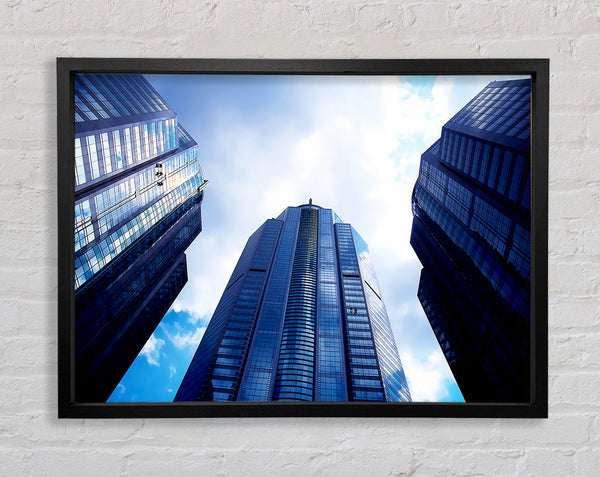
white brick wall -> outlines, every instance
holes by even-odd
[[[207,475],[386,475],[440,476],[489,475],[599,475],[600,471],[600,175],[600,5],[598,1],[515,0],[443,1],[408,0],[403,2],[355,0],[275,1],[97,1],[2,0],[0,7],[0,205],[0,432],[0,474],[8,476]],[[503,57],[551,57],[549,314],[550,330],[550,416],[549,420],[335,419],[105,420],[56,420],[56,184],[55,56],[366,58]]]

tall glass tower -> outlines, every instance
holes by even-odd
[[[176,396],[175,401],[410,401],[411,397],[366,244],[350,224],[343,223],[332,210],[314,206],[312,202],[296,207],[288,207],[278,218],[267,220],[249,239],[235,268]]]
[[[107,399],[187,281],[187,271],[184,251],[201,230],[200,206],[206,184],[199,165],[197,144],[177,121],[177,115],[142,75],[77,74],[75,78],[75,294],[76,401],[95,402]]]
[[[530,340],[530,109],[531,80],[493,81],[444,125],[440,139],[422,154],[419,175],[412,197],[413,219],[411,243],[423,266],[418,291],[418,297],[464,397],[467,402],[529,402]]]

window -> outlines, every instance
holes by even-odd
[[[98,162],[98,158],[96,146],[96,140],[94,134],[86,138],[88,153],[88,158],[92,175],[92,179],[96,179],[96,178],[100,177],[100,171]]]
[[[110,150],[108,133],[105,132],[100,135],[104,166],[105,174],[108,174],[112,172],[112,167]]]

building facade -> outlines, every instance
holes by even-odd
[[[312,201],[305,205],[287,208],[278,218],[268,220],[249,238],[178,391],[174,401],[410,401],[410,394],[366,243],[350,225],[342,222],[332,210],[312,205]]]
[[[188,279],[184,251],[201,231],[200,206],[206,184],[199,165],[197,144],[178,122],[176,114],[143,76],[120,74],[77,74],[75,78],[75,295],[76,400],[83,402],[106,401]]]
[[[531,80],[493,81],[443,126],[440,138],[422,155],[419,174],[412,196],[413,220],[411,243],[423,266],[418,289],[418,297],[464,397],[467,402],[528,402],[530,398],[530,133],[530,108]]]

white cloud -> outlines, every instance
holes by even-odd
[[[171,364],[169,367],[170,375],[169,377],[172,378],[177,372],[177,371],[175,366]]]
[[[434,351],[424,360],[417,358],[411,350],[403,354],[402,358],[405,374],[407,378],[413,402],[438,402],[449,397],[449,393],[447,389],[447,385],[454,380],[449,368],[441,351]]]
[[[191,347],[197,347],[207,327],[199,327],[194,330],[188,332],[184,332],[170,333],[167,329],[163,328],[164,331],[168,338],[176,348],[181,349]],[[173,369],[170,371],[174,372],[174,368],[175,367],[171,366]]]
[[[165,345],[165,341],[152,335],[146,343],[140,353],[141,356],[145,356],[149,365],[155,366],[159,366],[159,362],[161,354],[160,353],[161,348]]]

